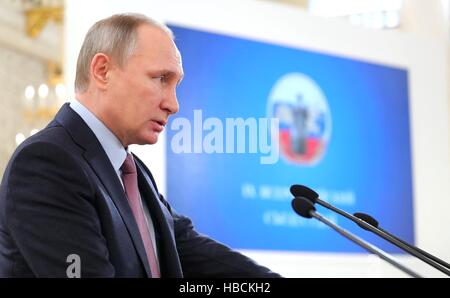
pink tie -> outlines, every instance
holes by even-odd
[[[143,242],[153,278],[159,278],[160,274],[155,253],[150,235],[143,210],[141,199],[138,187],[136,167],[132,155],[128,153],[126,159],[121,167],[123,184],[124,184],[125,192],[137,224],[140,232],[141,237]]]

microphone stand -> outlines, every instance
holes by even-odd
[[[343,236],[357,244],[365,249],[370,252],[377,255],[381,258],[400,270],[409,275],[416,278],[421,278],[421,276],[398,262],[391,256],[382,250],[374,246],[353,234],[335,224],[324,217],[320,213],[316,212],[316,209],[308,199],[301,197],[297,197],[292,201],[292,205],[297,214],[304,217],[309,218],[314,218],[325,224],[330,227]]]
[[[399,241],[395,238],[390,235],[383,232],[357,217],[354,216],[342,210],[337,208],[330,204],[320,199],[317,193],[316,193],[310,189],[303,186],[299,186],[303,189],[304,188],[308,189],[305,192],[306,198],[314,203],[317,203],[328,209],[333,211],[349,219],[365,229],[369,230],[374,233],[380,237],[393,244],[412,255],[416,257],[438,270],[449,276],[450,276],[450,271],[438,264],[437,264],[420,253]],[[291,186],[291,191],[294,196],[303,195],[295,192],[298,192],[294,189],[294,186]],[[312,193],[317,194],[317,197],[312,197]]]
[[[376,228],[382,232],[394,238],[405,245],[408,246],[413,249],[442,266],[447,267],[445,268],[450,269],[450,264],[427,252],[407,242],[387,231],[379,226],[378,222],[372,217],[366,214],[362,213],[354,213],[353,215],[358,218],[359,218],[364,221]],[[361,226],[364,230],[365,228]],[[363,218],[368,218],[366,219]]]

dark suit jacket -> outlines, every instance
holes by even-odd
[[[147,277],[151,275],[139,231],[119,180],[105,152],[94,134],[79,116],[66,103],[47,127],[21,144],[14,153],[4,174],[0,189],[0,277],[66,277],[66,270],[71,263],[66,261],[69,255],[77,254],[81,261],[81,277]],[[138,171],[138,180],[140,191],[149,208],[154,222],[162,277],[279,277],[275,273],[221,244],[196,232],[190,220],[176,213],[158,191],[150,171],[139,159],[135,158]]]

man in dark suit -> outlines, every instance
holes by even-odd
[[[180,55],[174,43],[172,34],[168,28],[144,16],[135,14],[121,14],[99,21],[88,32],[79,54],[75,86],[76,99],[62,107],[52,122],[44,129],[20,145],[13,155],[4,174],[0,190],[0,277],[247,277],[278,277],[279,275],[225,246],[195,231],[189,219],[176,213],[158,191],[149,169],[127,149],[130,144],[155,144],[170,115],[178,111],[176,88],[183,75]]]

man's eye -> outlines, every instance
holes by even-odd
[[[161,81],[161,82],[165,82],[167,80],[167,76],[166,75],[163,75],[155,77],[157,79]]]

